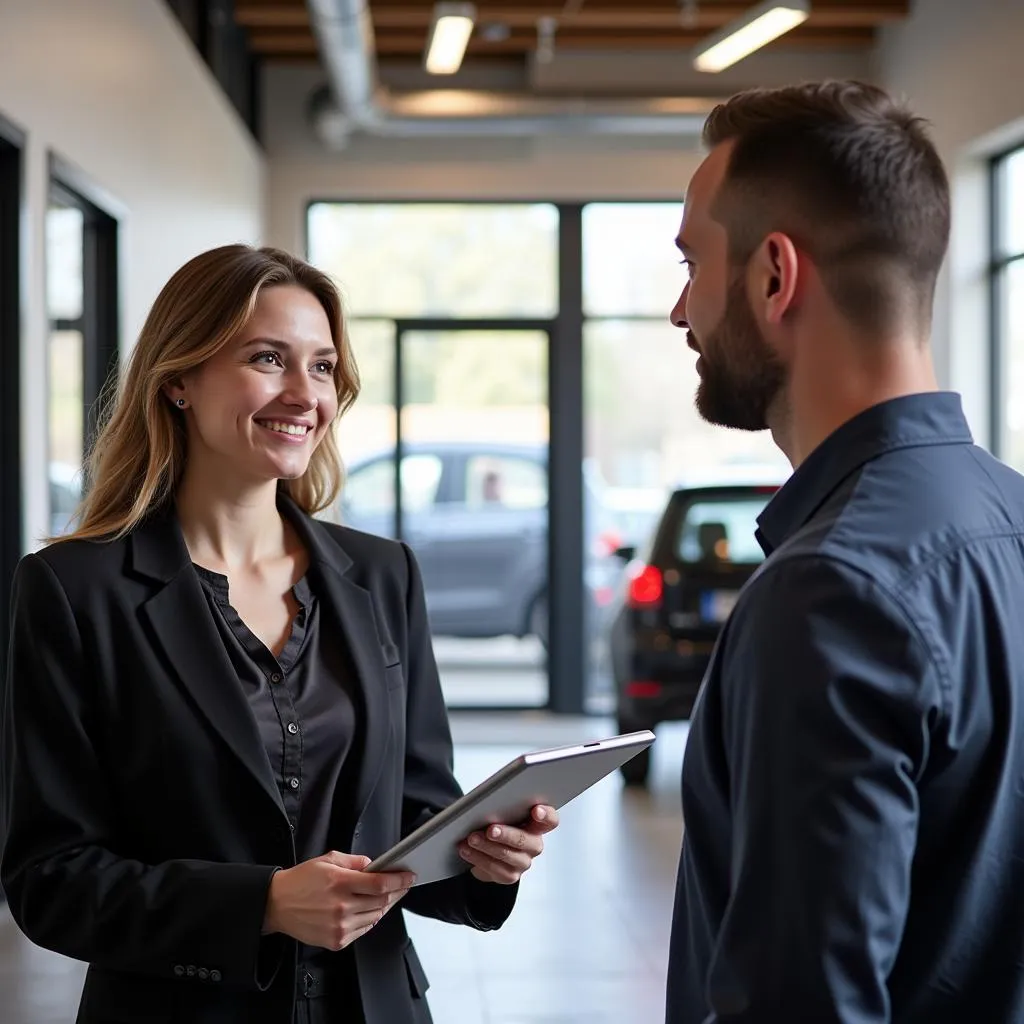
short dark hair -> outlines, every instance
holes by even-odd
[[[710,148],[733,142],[727,173],[711,213],[728,230],[730,261],[743,266],[767,234],[782,230],[811,256],[837,308],[854,324],[869,332],[885,331],[913,303],[912,311],[922,325],[929,325],[937,276],[948,247],[950,224],[949,182],[925,121],[876,86],[854,81],[832,81],[741,92],[714,109],[704,124],[704,143]]]

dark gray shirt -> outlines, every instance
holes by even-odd
[[[276,658],[249,629],[230,603],[228,577],[195,565],[219,631],[256,720],[294,837],[298,863],[335,849],[344,852],[350,849],[355,810],[352,797],[359,756],[355,748],[358,731],[350,664],[340,639],[321,630],[319,604],[305,576],[292,589],[299,608],[284,646]],[[327,958],[337,958],[339,954],[299,944],[299,966],[323,966]],[[342,951],[341,958],[347,960],[351,951]]]
[[[903,397],[872,408],[839,428],[806,459],[763,512],[758,535],[768,558],[745,588],[720,638],[693,714],[683,768],[684,837],[671,942],[667,1007],[668,1024],[965,1024],[1021,1024],[1024,1008],[1024,478],[973,444],[957,395],[938,393]]]

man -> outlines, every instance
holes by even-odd
[[[699,355],[697,407],[710,422],[745,430],[769,429],[795,471],[759,519],[758,538],[768,557],[745,589],[720,639],[692,719],[683,772],[684,838],[672,932],[667,999],[667,1024],[955,1024],[1024,1022],[1024,479],[973,445],[957,396],[938,391],[928,344],[935,281],[948,244],[948,180],[922,123],[876,88],[847,81],[741,94],[712,112],[704,130],[709,153],[688,190],[679,240],[690,278],[671,317]]]

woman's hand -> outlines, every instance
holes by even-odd
[[[479,880],[501,884],[513,884],[519,881],[524,872],[530,868],[534,859],[542,853],[544,847],[542,836],[554,830],[559,824],[558,812],[550,806],[538,805],[532,809],[529,823],[525,826],[491,825],[486,831],[473,833],[459,845],[460,856],[473,866],[472,875]]]
[[[408,872],[367,873],[363,870],[370,862],[369,858],[332,851],[322,856],[276,872],[270,882],[263,933],[282,932],[305,944],[336,951],[346,947],[368,931],[404,896],[416,878]]]

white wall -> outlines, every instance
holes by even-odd
[[[162,0],[0,0],[0,113],[26,133],[27,281],[22,358],[22,412],[26,547],[47,530],[46,459],[46,337],[44,237],[50,151],[77,167],[120,221],[121,348],[130,347],[159,288],[181,263],[206,248],[233,241],[259,241],[263,233],[264,165],[262,154]]]
[[[917,111],[932,120],[934,136],[952,177],[954,222],[951,249],[940,283],[933,339],[942,383],[962,392],[974,435],[980,443],[989,444],[988,327],[985,265],[988,255],[987,165],[989,157],[1024,139],[1024,0],[915,0],[910,19],[885,31],[877,54],[876,76],[883,85],[905,96]]]

